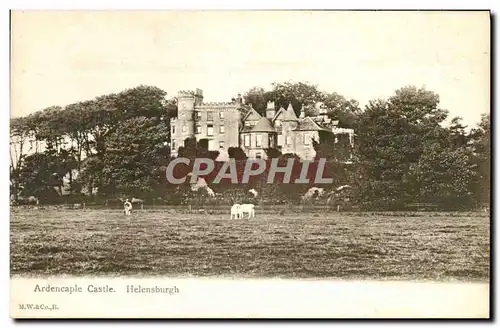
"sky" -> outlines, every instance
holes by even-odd
[[[180,90],[203,89],[205,101],[228,101],[238,93],[243,93],[254,86],[269,88],[272,82],[305,81],[318,85],[320,90],[337,93],[357,100],[363,108],[372,99],[391,97],[396,89],[409,85],[421,86],[440,94],[440,107],[449,110],[451,117],[460,116],[469,127],[480,121],[480,114],[490,112],[490,24],[488,12],[467,12],[285,11],[33,11],[13,11],[11,22],[11,116],[21,116],[55,105],[62,106],[141,85],[153,85],[165,90],[170,98]]]

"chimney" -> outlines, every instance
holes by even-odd
[[[201,105],[203,102],[203,90],[196,88],[195,95],[195,105]]]
[[[269,101],[267,102],[266,113],[266,118],[269,118],[267,119],[272,120],[274,118],[275,114],[275,105],[274,101]]]
[[[303,119],[304,117],[305,119],[305,114],[304,105],[302,105],[299,118]]]
[[[237,104],[241,105],[242,103],[242,97],[240,93],[239,92],[235,100],[236,104]]]

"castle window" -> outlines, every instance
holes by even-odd
[[[244,134],[244,146],[246,147],[250,147],[250,135],[246,134],[245,136]]]
[[[196,119],[199,120],[201,119],[201,112],[197,111],[196,114]]]
[[[311,141],[311,137],[307,134],[305,135],[304,136],[304,145],[310,145]]]
[[[256,136],[256,147],[261,147],[262,145],[262,136],[263,135],[259,134],[257,135]]]
[[[171,134],[175,134],[176,131],[175,126],[174,124],[171,128]]]
[[[196,126],[196,132],[197,134],[201,134],[202,133],[201,128],[201,126]]]
[[[183,125],[185,126],[182,126],[182,133],[186,133],[187,131],[187,126]]]
[[[219,132],[220,134],[224,134],[225,130],[225,128],[222,124],[219,128]]]
[[[283,144],[284,135],[283,137],[283,135],[278,135],[277,141],[277,145],[280,146],[284,145]]]
[[[208,125],[207,128],[207,136],[213,136],[213,125]]]
[[[209,121],[213,121],[213,113],[214,112],[210,111],[208,112],[207,113],[207,120]]]
[[[172,140],[171,147],[174,151],[176,148],[176,141],[174,140]]]
[[[287,136],[286,139],[286,145],[291,145],[292,143],[291,136]]]
[[[219,148],[222,149],[224,148],[224,141],[219,141]]]
[[[251,126],[251,122],[249,121],[245,121],[245,127],[250,127]]]
[[[219,118],[222,119],[224,118],[224,113],[225,112],[221,111],[219,113]]]
[[[258,159],[262,158],[261,153],[259,152],[256,153],[256,158]]]

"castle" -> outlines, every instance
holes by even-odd
[[[220,152],[219,159],[224,160],[228,158],[227,150],[231,147],[241,147],[249,158],[266,158],[265,149],[273,147],[279,150],[284,154],[293,153],[304,159],[312,160],[316,153],[313,147],[312,140],[320,141],[325,136],[335,139],[338,134],[347,134],[352,147],[354,140],[354,131],[350,129],[340,128],[337,121],[327,117],[326,110],[319,102],[316,106],[319,114],[315,116],[306,116],[303,107],[298,118],[290,104],[287,109],[282,108],[276,109],[274,102],[268,102],[265,116],[260,115],[250,104],[244,104],[240,94],[230,102],[203,103],[203,90],[198,89],[194,91],[179,91],[177,96],[178,102],[178,116],[170,120],[171,132],[171,152],[173,156],[177,156],[179,147],[183,146],[184,140],[189,137],[194,137],[198,140],[203,139],[208,139],[209,150],[216,150]]]

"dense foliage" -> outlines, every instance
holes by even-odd
[[[407,86],[397,90],[391,98],[372,100],[362,111],[356,101],[337,94],[320,91],[317,86],[302,82],[273,83],[271,90],[255,87],[244,94],[245,102],[263,114],[268,101],[274,101],[277,108],[291,104],[298,116],[303,105],[308,115],[317,115],[315,102],[323,101],[331,118],[339,120],[341,126],[354,128],[356,133],[354,148],[350,147],[349,140],[341,136],[335,143],[314,143],[317,158],[326,158],[325,176],[333,178],[332,185],[297,184],[293,185],[269,184],[259,176],[246,185],[213,184],[213,176],[207,176],[206,185],[216,193],[216,197],[207,196],[207,188],[194,189],[189,185],[170,185],[165,178],[165,171],[170,160],[170,120],[177,112],[175,98],[167,101],[165,91],[152,86],[142,86],[61,107],[53,106],[26,116],[11,119],[11,157],[10,170],[12,199],[18,203],[33,197],[44,203],[65,202],[69,197],[77,201],[89,198],[97,200],[125,197],[138,197],[148,201],[172,203],[200,199],[207,204],[218,199],[224,202],[247,198],[249,189],[258,191],[257,202],[297,203],[310,187],[325,188],[325,200],[340,186],[351,185],[347,198],[351,205],[364,209],[403,209],[413,203],[432,203],[444,209],[469,209],[488,204],[490,199],[490,116],[484,114],[479,125],[468,130],[458,117],[451,118],[451,124],[445,124],[449,112],[439,107],[439,95],[426,89]],[[180,157],[217,159],[219,153],[208,150],[207,141],[187,140],[179,151]],[[278,158],[282,164],[295,154],[282,154],[276,149],[266,149],[269,158]],[[239,162],[246,159],[245,153],[238,147],[229,149],[229,156]]]

